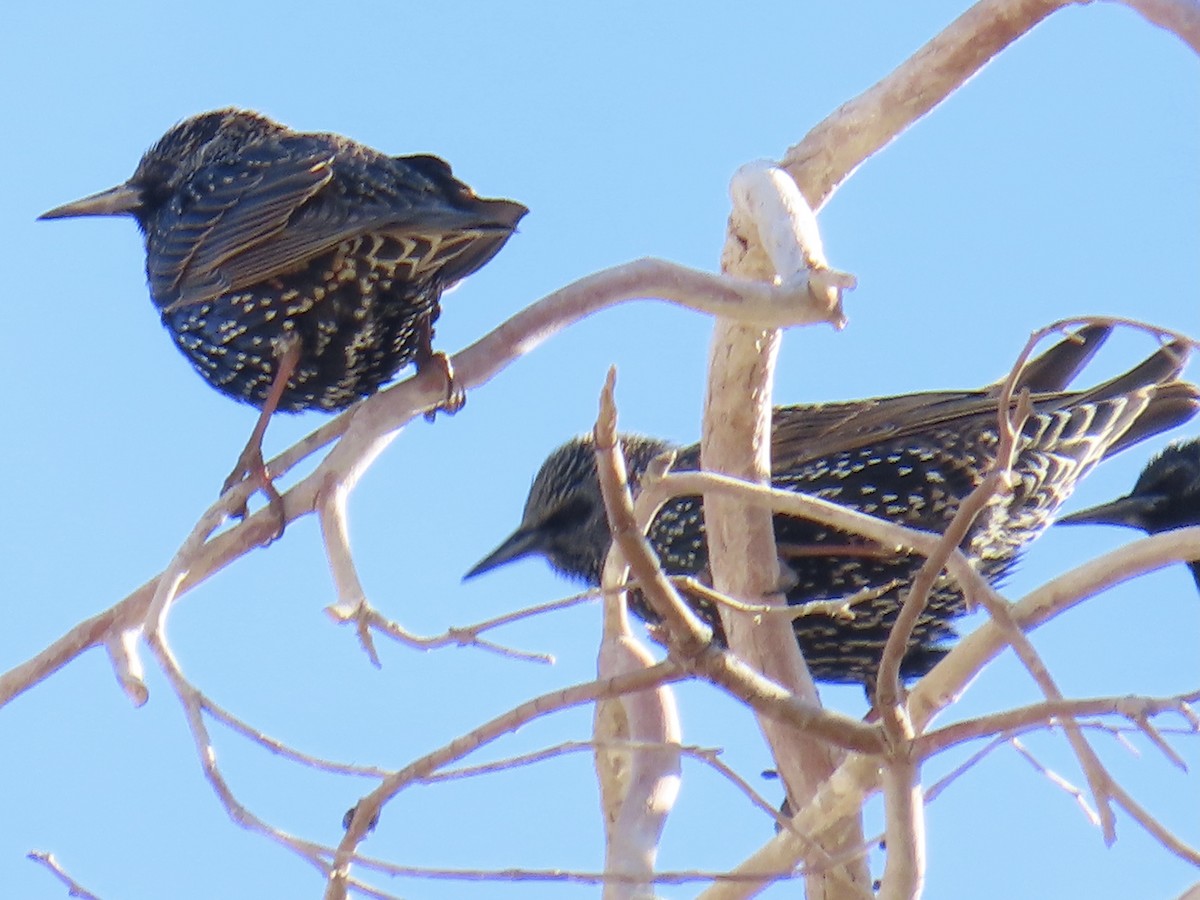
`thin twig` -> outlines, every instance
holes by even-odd
[[[349,865],[356,860],[354,849],[365,836],[369,826],[378,816],[383,805],[408,786],[504,735],[512,732],[538,717],[599,699],[648,689],[686,677],[685,673],[670,661],[649,668],[609,679],[601,679],[550,692],[525,702],[460,736],[450,743],[416,760],[385,778],[377,788],[360,799],[345,835],[336,849],[333,869],[325,894],[327,900],[341,900],[345,897]]]
[[[474,647],[509,658],[552,665],[556,659],[551,654],[523,650],[499,644],[480,637],[480,633],[526,618],[570,607],[594,599],[600,591],[591,591],[516,611],[482,622],[464,626],[452,626],[441,634],[424,636],[412,633],[396,622],[386,617],[364,600],[355,607],[349,609],[340,603],[326,608],[326,613],[338,624],[353,623],[360,633],[364,630],[377,631],[405,646],[425,651],[451,646],[462,647]]]
[[[1184,711],[1189,703],[1196,701],[1198,695],[1194,692],[1170,697],[1108,697],[1041,702],[951,724],[917,737],[914,746],[914,753],[923,760],[966,741],[1016,732],[1032,726],[1049,726],[1064,716],[1072,717],[1104,715],[1120,715],[1140,724],[1149,716],[1161,715],[1166,712],[1175,712],[1186,717]],[[1199,732],[1194,723],[1190,723],[1194,731]]]
[[[342,763],[305,753],[253,727],[218,704],[198,689],[195,694],[195,701],[202,710],[232,730],[278,756],[321,771],[349,776],[381,778],[391,774],[389,770],[378,767]]]
[[[1110,786],[1111,794],[1116,803],[1128,813],[1152,836],[1169,851],[1194,866],[1200,866],[1200,851],[1177,837],[1134,799],[1120,784],[1114,781]]]
[[[378,669],[382,665],[364,614],[369,607],[350,549],[346,505],[350,487],[330,472],[316,498],[316,509],[326,553],[338,598],[338,603],[326,609],[339,622],[354,621],[361,646],[371,663]]]
[[[561,756],[581,752],[591,752],[597,749],[646,749],[661,746],[635,741],[610,742],[586,741],[568,741],[554,746],[488,763],[442,770],[422,779],[422,783],[428,784],[498,773],[517,767],[530,765]],[[790,827],[790,822],[747,781],[720,759],[721,749],[682,745],[677,748],[682,755],[710,767],[729,782],[748,799],[750,803],[763,812],[782,828]]]
[[[1007,745],[1012,735],[1006,732],[995,736],[978,750],[927,789],[925,793],[925,803],[931,803],[948,787],[999,747]]]
[[[1070,795],[1093,825],[1099,826],[1100,822],[1097,812],[1088,804],[1087,799],[1081,790],[1065,778],[1038,760],[1028,748],[1018,738],[1010,738],[1008,742],[1032,767],[1054,785]]]
[[[41,851],[32,851],[27,854],[27,858],[40,864],[49,870],[68,890],[68,896],[79,898],[83,900],[101,900],[97,895],[83,887],[68,874],[52,853]]]

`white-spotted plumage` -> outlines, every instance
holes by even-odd
[[[978,391],[928,393],[833,404],[781,407],[774,411],[772,466],[774,487],[823,498],[896,523],[938,533],[945,531],[966,497],[984,480],[1000,446],[998,415],[999,384]],[[1019,432],[1010,489],[993,496],[973,523],[961,548],[988,581],[998,584],[1015,563],[1022,548],[1042,532],[1075,485],[1106,455],[1189,419],[1200,405],[1197,387],[1177,379],[1190,348],[1181,342],[1165,346],[1132,371],[1088,391],[1067,393],[1062,390],[1108,335],[1108,326],[1090,326],[1052,348],[1029,365],[1017,383],[1030,392],[1031,412]],[[897,611],[924,558],[886,553],[863,539],[801,518],[777,515],[775,531],[789,604],[856,599],[850,620],[817,613],[796,618],[794,630],[811,672],[822,681],[871,683]],[[543,554],[557,570],[596,584],[610,542],[589,437],[572,441],[552,453],[535,478],[519,530],[470,572],[474,575],[530,553]],[[702,502],[696,497],[678,497],[666,502],[648,530],[648,538],[668,574],[708,575]],[[901,668],[905,676],[923,675],[945,652],[965,598],[945,573],[933,587]],[[633,489],[654,456],[670,448],[664,441],[628,434],[621,438]],[[699,467],[698,446],[677,450],[674,468],[687,471]],[[706,602],[694,597],[696,608],[719,632],[720,622]],[[653,614],[636,591],[630,605],[643,619]]]

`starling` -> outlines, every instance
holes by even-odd
[[[449,386],[445,408],[452,413],[463,403],[445,355],[431,350],[441,293],[488,262],[506,242],[528,209],[511,200],[478,198],[438,156],[391,157],[336,134],[299,133],[250,110],[224,109],[197,115],[173,127],[144,155],[132,177],[119,186],[46,212],[41,218],[131,214],[145,237],[150,295],[177,346],[211,387],[261,410],[257,426],[225,488],[252,472],[277,500],[262,462],[260,438],[273,411],[340,410],[371,394],[410,362],[420,370],[435,361],[445,368]]]
[[[997,412],[1000,384],[977,391],[926,393],[830,404],[781,407],[773,411],[772,480],[775,487],[819,497],[899,524],[941,533],[992,463],[998,446]],[[1022,547],[1040,533],[1076,483],[1102,458],[1190,418],[1200,407],[1200,389],[1177,380],[1190,348],[1182,342],[1167,345],[1129,372],[1083,393],[1062,391],[1109,334],[1109,326],[1089,326],[1056,345],[1025,367],[1017,386],[1028,391],[1033,410],[1021,430],[1012,491],[993,498],[973,524],[961,547],[974,566],[994,585],[1011,570]],[[902,599],[924,558],[884,553],[863,539],[801,518],[778,515],[773,519],[788,603],[855,599],[850,620],[816,613],[796,618],[794,627],[801,650],[815,679],[872,685],[881,655]],[[558,571],[596,586],[611,541],[596,474],[591,438],[583,436],[552,452],[534,479],[519,529],[468,573],[467,578],[528,555],[541,554]],[[702,499],[692,496],[667,501],[647,531],[666,574],[708,577]],[[943,572],[914,631],[901,668],[905,679],[923,675],[948,651],[947,642],[956,637],[951,622],[964,612],[964,597]],[[672,445],[636,434],[620,437],[633,492],[651,460]],[[677,449],[675,470],[695,470],[699,465],[699,447]],[[723,640],[715,610],[692,597],[698,612]],[[636,614],[653,623],[653,612],[635,591],[629,601]]]
[[[1059,519],[1058,524],[1110,524],[1136,528],[1151,534],[1188,526],[1200,525],[1200,437],[1170,444],[1146,465],[1129,495],[1105,504],[1092,507]],[[1200,589],[1200,560],[1189,563],[1196,584]]]

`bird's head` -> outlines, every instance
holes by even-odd
[[[1187,526],[1200,524],[1200,439],[1170,444],[1149,463],[1138,478],[1131,496],[1145,498],[1147,502],[1142,517],[1142,527],[1151,533]]]
[[[556,571],[591,584],[599,584],[601,571],[611,542],[611,536],[601,493],[591,436],[573,439],[550,454],[534,478],[519,527],[490,554],[473,567],[464,578],[470,578],[510,562],[532,555],[542,555]],[[666,442],[635,435],[623,435],[620,439],[626,458],[630,486],[635,490],[652,458],[671,448]]]
[[[287,131],[286,127],[254,112],[229,108],[200,114],[177,124],[144,154],[134,174],[126,182],[109,189],[57,207],[38,217],[45,219],[88,216],[133,215],[144,229],[148,220],[175,195],[183,181],[200,166],[232,157],[249,142],[270,134]]]
[[[1064,524],[1111,524],[1137,528],[1152,534],[1180,527],[1200,524],[1200,438],[1168,445],[1145,466],[1130,494],[1107,503],[1059,519]]]

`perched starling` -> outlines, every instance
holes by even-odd
[[[197,115],[173,127],[143,157],[131,179],[117,187],[49,211],[40,218],[131,214],[144,234],[150,295],[175,343],[205,380],[220,392],[261,409],[259,423],[227,487],[255,468],[271,489],[261,461],[261,435],[273,411],[340,410],[371,394],[411,361],[420,369],[436,359],[447,369],[449,412],[462,406],[446,358],[431,347],[442,292],[488,262],[510,237],[527,208],[510,200],[478,198],[440,158],[426,155],[391,157],[336,134],[299,133],[252,111],[225,109]]]
[[[772,447],[773,485],[778,488],[816,496],[901,524],[940,533],[985,474],[996,453],[999,384],[978,391],[927,393],[831,404],[781,407],[774,411]],[[1026,367],[1017,386],[1029,391],[1033,411],[1022,428],[1012,491],[993,498],[972,526],[961,548],[986,579],[995,584],[1012,568],[1022,547],[1040,533],[1077,481],[1105,456],[1189,419],[1200,407],[1200,390],[1177,379],[1190,348],[1181,342],[1165,346],[1133,370],[1086,392],[1062,392],[1105,339],[1111,328],[1093,325],[1056,345]],[[803,519],[777,515],[775,531],[789,604],[848,599],[858,594],[851,621],[814,613],[795,619],[796,637],[815,679],[871,684],[899,606],[923,558],[882,554],[865,540]],[[535,477],[518,530],[467,574],[471,577],[526,555],[542,554],[557,571],[596,585],[611,541],[589,438],[583,437],[554,450]],[[648,538],[668,574],[708,575],[701,499],[683,496],[667,502],[649,528]],[[964,598],[948,576],[943,575],[932,591],[901,667],[906,679],[924,674],[947,652],[954,618],[964,611]],[[633,491],[652,459],[671,445],[645,436],[627,435],[621,438]],[[693,470],[699,466],[699,448],[693,445],[678,451],[675,470]],[[634,593],[629,602],[639,617],[653,620],[643,598]],[[720,624],[712,609],[693,598],[699,612],[720,634]]]
[[[1146,465],[1130,494],[1108,503],[1092,507],[1058,519],[1058,524],[1110,524],[1136,528],[1151,534],[1188,526],[1200,525],[1200,437],[1168,445]],[[1200,589],[1200,560],[1188,564]]]

